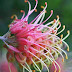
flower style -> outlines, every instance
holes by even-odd
[[[58,71],[60,72],[61,70],[60,66],[59,65],[56,61],[56,60],[60,54],[62,56],[62,60],[64,63],[64,57],[62,53],[62,52],[66,55],[66,59],[68,59],[66,52],[62,49],[63,44],[65,44],[67,47],[67,51],[69,51],[69,47],[67,43],[64,40],[68,37],[70,33],[68,29],[67,33],[68,33],[63,39],[63,35],[60,36],[62,37],[58,37],[57,35],[64,31],[65,27],[65,25],[64,25],[62,30],[59,33],[58,30],[61,26],[61,24],[59,20],[59,16],[57,16],[57,19],[55,19],[52,21],[46,24],[44,24],[52,15],[53,14],[53,10],[51,10],[51,14],[50,15],[47,19],[43,21],[46,11],[47,5],[46,1],[45,4],[46,6],[45,7],[41,6],[42,9],[43,7],[43,11],[41,11],[41,13],[33,20],[28,24],[28,18],[34,11],[38,11],[36,9],[38,2],[38,0],[34,0],[36,1],[36,5],[35,5],[34,9],[31,10],[31,5],[29,1],[27,0],[24,1],[27,2],[28,2],[29,6],[29,10],[27,15],[25,17],[25,13],[22,9],[21,11],[23,14],[23,15],[21,19],[18,19],[16,15],[13,15],[11,18],[15,17],[14,21],[9,25],[9,30],[5,35],[0,37],[0,39],[2,39],[5,44],[4,48],[5,47],[8,50],[7,55],[7,57],[8,61],[12,61],[17,60],[19,64],[21,64],[27,71],[32,72],[32,67],[36,70],[40,72],[43,68],[44,65],[46,67],[48,72],[49,72],[49,67],[52,63],[53,64],[55,68],[54,72]],[[56,67],[57,65],[58,67],[58,68]]]

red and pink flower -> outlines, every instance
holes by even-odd
[[[33,20],[29,23],[28,24],[28,19],[31,14],[35,11],[36,11],[37,3],[38,5],[38,0],[34,0],[36,1],[36,5],[35,5],[34,9],[31,10],[31,5],[29,1],[27,0],[24,2],[28,2],[29,6],[29,10],[27,15],[25,17],[25,13],[22,9],[21,11],[23,14],[23,15],[21,19],[18,19],[16,15],[13,15],[11,18],[13,18],[15,16],[15,18],[11,24],[9,25],[9,29],[8,34],[7,32],[4,36],[0,37],[0,39],[2,39],[6,45],[5,48],[7,48],[8,51],[7,56],[8,61],[13,61],[15,59],[28,71],[32,72],[31,66],[32,66],[36,69],[35,70],[42,72],[41,71],[43,68],[44,65],[47,69],[48,71],[49,72],[49,68],[48,67],[52,64],[53,64],[55,69],[54,72],[58,71],[57,70],[57,68],[59,72],[61,71],[60,65],[58,64],[56,60],[60,54],[62,56],[62,60],[64,63],[64,57],[62,53],[62,52],[66,55],[66,59],[68,59],[66,52],[62,49],[63,43],[68,47],[67,50],[68,51],[69,51],[69,47],[67,43],[64,41],[69,35],[70,34],[68,30],[67,33],[68,33],[63,39],[63,35],[60,36],[62,37],[58,37],[58,33],[59,34],[64,31],[65,27],[65,25],[64,25],[62,30],[59,33],[58,30],[61,26],[60,19],[59,21],[59,16],[57,16],[57,19],[55,19],[52,21],[46,24],[45,23],[52,15],[53,14],[53,10],[51,10],[51,14],[50,15],[47,19],[43,21],[46,11],[47,5],[46,1],[45,4],[46,6],[45,7],[41,6],[42,9],[43,7],[43,11]],[[38,66],[41,65],[41,67]]]

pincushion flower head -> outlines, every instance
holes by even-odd
[[[62,57],[62,61],[64,62],[64,57],[62,53],[64,53],[66,57],[65,58],[68,59],[67,54],[62,48],[64,43],[67,47],[67,51],[69,51],[69,47],[67,43],[64,40],[68,37],[70,33],[68,29],[67,33],[68,33],[64,38],[62,34],[61,37],[58,37],[58,33],[59,34],[64,31],[65,27],[65,25],[64,25],[62,30],[59,33],[58,30],[61,26],[61,23],[59,19],[59,16],[57,16],[57,19],[52,20],[54,21],[48,22],[46,25],[45,23],[52,15],[53,14],[53,10],[51,10],[51,13],[49,17],[45,20],[43,20],[46,12],[47,5],[46,1],[45,4],[46,6],[45,7],[41,6],[42,9],[43,7],[43,11],[41,11],[39,15],[29,23],[28,22],[28,18],[34,11],[38,11],[36,9],[38,2],[38,0],[34,0],[36,1],[36,5],[35,5],[34,9],[31,10],[31,5],[29,1],[27,0],[24,1],[27,2],[28,2],[29,6],[29,10],[27,15],[25,17],[25,13],[22,9],[21,11],[23,14],[22,18],[20,19],[18,19],[16,15],[13,15],[11,18],[13,18],[15,16],[15,18],[11,24],[9,26],[9,30],[5,35],[1,36],[0,37],[1,41],[2,39],[5,44],[4,47],[8,50],[7,55],[7,60],[10,62],[12,62],[16,60],[19,64],[29,72],[32,72],[33,70],[41,72],[44,66],[45,66],[48,72],[49,72],[49,66],[50,68],[51,64],[53,64],[55,69],[54,72],[58,71],[60,72],[61,70],[60,66],[59,65],[56,61],[56,60],[59,56],[60,54]]]

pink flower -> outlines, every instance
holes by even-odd
[[[8,65],[8,63],[7,62],[4,62],[0,63],[0,71],[3,72],[10,72]],[[17,70],[13,63],[9,63],[11,71],[12,72],[17,72]]]
[[[66,71],[62,69],[64,69],[64,64],[61,60],[61,57],[59,57],[56,61],[59,65],[61,69],[61,72],[65,72]],[[55,66],[51,65],[50,72],[54,72],[54,67]],[[57,71],[55,72],[60,72],[58,70],[58,66],[56,64],[57,68]]]
[[[22,9],[21,12],[23,12],[23,15],[21,19],[18,19],[16,15],[13,15],[11,18],[13,18],[15,16],[15,20],[9,25],[9,32],[4,35],[5,36],[0,37],[0,39],[2,39],[6,45],[5,48],[7,48],[8,51],[7,56],[8,61],[13,61],[11,60],[15,59],[28,71],[32,72],[31,67],[32,65],[35,69],[35,70],[39,71],[41,72],[41,71],[43,68],[44,65],[46,67],[48,72],[49,72],[49,68],[48,68],[53,62],[53,64],[55,68],[54,72],[56,72],[57,70],[57,66],[58,68],[58,70],[60,72],[61,69],[59,65],[56,60],[60,54],[62,56],[62,60],[64,63],[64,57],[62,53],[62,52],[66,55],[66,59],[68,59],[66,52],[62,49],[62,43],[63,43],[68,47],[67,50],[68,51],[69,51],[69,47],[67,43],[64,41],[69,35],[69,31],[67,31],[68,33],[63,39],[63,35],[61,35],[61,38],[56,35],[60,34],[63,30],[64,32],[65,26],[63,26],[63,28],[59,33],[58,30],[61,26],[61,24],[59,20],[59,16],[57,16],[57,19],[55,19],[52,21],[44,25],[45,22],[49,20],[48,19],[52,16],[53,12],[53,10],[51,10],[51,14],[50,15],[47,19],[43,21],[46,11],[47,5],[46,1],[45,4],[46,6],[45,7],[41,6],[42,9],[43,7],[43,11],[33,20],[29,23],[28,22],[28,18],[35,10],[36,12],[36,9],[38,2],[39,1],[35,0],[36,1],[36,5],[35,5],[34,9],[31,10],[31,5],[29,1],[27,0],[24,2],[28,2],[29,6],[29,10],[27,15],[26,16],[25,18],[24,15],[25,17],[25,13]],[[41,67],[38,66],[41,65]]]

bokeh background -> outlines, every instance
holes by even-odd
[[[31,16],[30,14],[29,21],[29,22],[35,18],[40,12],[41,10],[42,12],[41,5],[45,6],[45,2],[49,3],[48,4],[47,11],[45,18],[46,19],[49,15],[51,10],[53,10],[54,11],[53,16],[46,22],[48,22],[56,18],[57,14],[58,15],[60,16],[60,20],[63,27],[64,24],[66,27],[66,28],[63,33],[65,37],[66,33],[67,35],[67,30],[70,30],[70,35],[65,41],[69,44],[70,48],[70,53],[72,50],[72,0],[38,0],[39,4],[38,2],[37,12],[36,13],[34,12]],[[1,36],[7,32],[8,30],[8,26],[12,21],[11,17],[14,13],[15,14],[19,17],[17,18],[21,18],[22,14],[21,12],[20,14],[20,10],[24,10],[27,15],[28,9],[28,3],[25,3],[24,0],[0,0],[0,36]],[[3,46],[2,48],[3,43],[0,39],[0,57],[2,56]],[[31,2],[32,8],[33,8],[35,4],[35,0],[28,0]],[[62,27],[61,28],[62,30]]]

